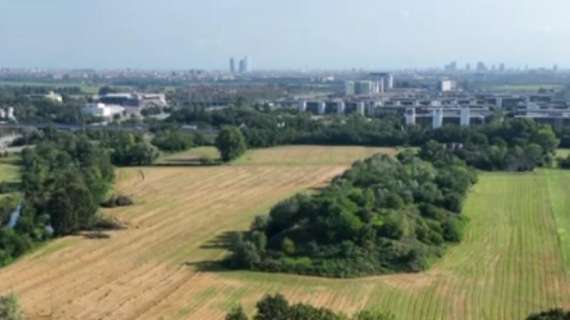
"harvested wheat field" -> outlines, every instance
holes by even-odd
[[[173,166],[121,170],[117,189],[134,196],[137,205],[108,211],[128,224],[128,230],[109,232],[109,239],[89,239],[79,236],[56,240],[0,271],[0,294],[12,291],[20,296],[29,319],[223,319],[226,311],[240,302],[250,311],[260,297],[267,293],[281,292],[293,301],[301,301],[350,313],[363,308],[378,308],[392,312],[400,319],[523,319],[529,312],[555,306],[570,306],[570,283],[567,276],[569,243],[564,234],[570,227],[569,210],[570,174],[554,170],[523,174],[483,174],[466,202],[465,213],[471,218],[465,240],[450,251],[428,271],[420,274],[392,275],[351,280],[341,280],[211,269],[207,263],[221,259],[226,252],[220,245],[226,232],[246,229],[255,215],[265,212],[271,205],[297,191],[321,185],[347,168],[351,161],[378,152],[393,152],[395,150],[342,147],[283,147],[252,152],[232,166],[207,167]],[[183,163],[179,155],[175,163]]]

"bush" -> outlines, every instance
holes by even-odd
[[[286,298],[280,294],[274,295],[267,295],[260,300],[256,305],[256,313],[253,319],[256,320],[350,320],[395,320],[394,316],[376,310],[372,311],[363,311],[358,313],[351,318],[341,313],[337,313],[325,308],[317,308],[307,304],[300,303],[292,305],[288,302]],[[234,309],[226,316],[225,320],[247,320],[248,318],[240,307]]]
[[[96,219],[95,223],[94,224],[93,229],[98,230],[120,230],[128,228],[125,224],[116,218],[107,216],[99,215]]]
[[[111,197],[101,204],[103,207],[107,208],[111,208],[129,206],[134,204],[133,200],[129,197],[124,195],[112,195]]]
[[[225,320],[248,320],[248,318],[243,309],[241,305],[232,310],[231,312],[226,315]]]
[[[570,311],[565,311],[561,309],[553,309],[551,310],[535,314],[531,314],[527,319],[528,320],[570,320]]]
[[[5,320],[23,320],[24,318],[23,314],[20,307],[17,297],[14,295],[10,295],[6,296],[0,296],[0,319]]]
[[[560,167],[560,168],[565,169],[570,169],[570,155],[569,155],[565,158],[559,157],[558,159],[558,163]]]

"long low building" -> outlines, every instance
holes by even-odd
[[[98,102],[96,103],[89,103],[85,105],[82,109],[82,113],[95,117],[102,118],[106,120],[111,120],[116,116],[120,117],[124,115],[125,111],[125,108],[119,105],[106,104],[104,103]]]

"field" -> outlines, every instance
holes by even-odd
[[[570,230],[570,187],[570,173],[554,170],[545,170],[525,174],[483,173],[469,196],[465,210],[470,222],[465,241],[453,248],[426,273],[391,275],[350,280],[340,280],[212,269],[207,262],[218,261],[226,253],[222,245],[225,233],[247,228],[253,216],[266,211],[272,204],[300,190],[317,187],[344,170],[351,161],[380,151],[392,153],[396,150],[338,147],[284,147],[252,152],[234,165],[206,167],[173,165],[121,171],[117,188],[133,195],[137,202],[136,206],[108,211],[128,223],[129,229],[110,233],[110,239],[92,240],[78,236],[56,240],[0,271],[0,294],[12,291],[20,296],[30,319],[222,319],[228,309],[241,302],[250,312],[256,300],[266,293],[281,292],[294,301],[302,301],[351,313],[363,308],[378,308],[393,312],[399,319],[523,319],[529,312],[556,306],[570,307],[570,283],[567,276],[570,265],[570,239],[565,236]],[[175,156],[175,163],[184,163],[184,156]]]

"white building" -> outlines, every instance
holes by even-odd
[[[439,90],[442,92],[447,92],[454,91],[457,87],[456,81],[450,80],[441,80],[439,84]]]
[[[50,91],[46,96],[45,94],[44,98],[54,102],[61,103],[63,103],[63,99],[62,95],[55,93],[52,91]]]
[[[345,95],[347,96],[351,96],[355,94],[355,82],[353,81],[346,81],[345,84]]]
[[[121,106],[117,105],[112,105],[101,103],[87,103],[82,109],[82,113],[96,117],[104,118],[106,120],[112,120],[115,115],[122,115],[125,110],[125,108]]]

